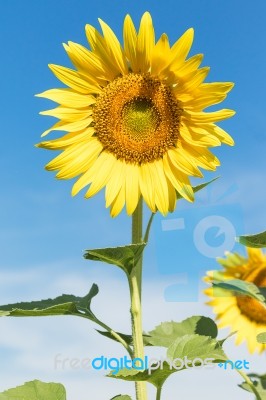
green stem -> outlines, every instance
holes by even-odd
[[[133,354],[134,358],[139,358],[144,361],[144,346],[143,341],[142,318],[141,296],[142,276],[142,256],[137,264],[133,267],[131,272],[128,278],[130,291],[131,307],[132,334],[133,342]],[[141,199],[132,217],[132,243],[134,244],[142,242],[142,199]],[[147,400],[147,390],[145,382],[135,382],[136,392],[136,400]]]
[[[156,400],[160,400],[161,399],[161,395],[162,387],[158,387],[157,389],[156,396]]]
[[[242,371],[238,369],[237,368],[237,372],[240,374],[247,384],[248,384],[255,395],[257,400],[262,400],[262,399],[255,386],[249,377]]]

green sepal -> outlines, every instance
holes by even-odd
[[[266,231],[265,231],[258,234],[250,235],[246,235],[240,236],[236,238],[236,241],[247,247],[258,248],[262,248],[266,247]]]
[[[48,299],[39,301],[27,302],[23,302],[12,304],[4,305],[0,306],[0,316],[25,317],[45,316],[66,315],[71,315],[82,316],[85,314],[87,319],[96,320],[96,318],[90,308],[92,298],[98,294],[98,286],[95,284],[93,284],[89,292],[86,296],[82,297],[78,297],[71,295],[64,294],[54,299]]]
[[[138,244],[133,244],[119,247],[107,248],[88,250],[85,251],[84,258],[90,260],[97,261],[101,261],[106,263],[115,265],[122,269],[128,274],[130,274],[132,269],[137,263],[142,255],[143,252],[146,245],[146,243],[140,243]]]
[[[114,397],[110,400],[132,400],[132,398],[130,396],[126,395],[118,395]]]
[[[37,380],[33,380],[35,381],[28,382],[21,386],[7,390],[1,393],[0,394],[0,400],[66,400],[66,392],[64,387],[62,384],[54,383],[45,383]]]
[[[257,338],[256,336],[258,342],[264,344],[266,344],[266,332],[263,332],[259,334],[258,333]]]
[[[218,177],[215,178],[209,181],[199,185],[192,187],[193,192],[195,193],[203,189],[207,186],[209,185],[218,179],[220,178]],[[183,199],[183,195],[182,197],[177,191],[176,194],[176,199],[178,200]]]
[[[185,335],[175,340],[168,349],[167,356],[169,360],[173,360],[177,358],[185,358],[185,356],[189,359],[200,358],[204,359],[209,358],[213,358],[213,363],[223,362],[227,360],[227,358],[219,342],[211,337],[197,335],[196,333],[191,335]],[[161,388],[164,383],[169,376],[174,373],[188,368],[184,367],[177,370],[173,368],[165,361],[162,368],[160,367],[149,372],[149,370],[139,371],[135,369],[122,369],[116,375],[111,372],[108,376],[116,379],[120,379],[128,381],[146,381],[152,384],[157,388]],[[196,364],[195,368],[198,366],[200,364]],[[153,366],[156,366],[154,362]]]
[[[251,380],[258,393],[260,396],[261,400],[266,400],[266,374],[262,375],[257,374],[253,373],[251,373],[247,375]],[[254,394],[249,384],[245,382],[244,382],[238,386],[245,390]]]
[[[232,280],[220,281],[212,281],[212,284],[214,288],[214,292],[217,288],[217,292],[213,295],[217,297],[224,296],[224,290],[232,293],[236,293],[240,295],[248,296],[260,302],[265,303],[266,301],[266,300],[260,288],[257,287],[254,283],[245,281],[238,279],[230,279]]]

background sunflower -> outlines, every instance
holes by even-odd
[[[219,327],[230,327],[231,331],[236,333],[236,342],[237,346],[246,340],[250,353],[257,351],[261,353],[266,350],[266,345],[258,342],[255,337],[259,334],[266,331],[266,306],[254,299],[247,296],[228,294],[228,291],[220,288],[208,288],[204,292],[213,299],[206,304],[213,306],[213,310],[217,317]],[[266,287],[266,255],[259,249],[247,248],[248,258],[245,258],[237,254],[228,253],[225,259],[218,259],[218,262],[223,266],[223,270],[219,271],[210,271],[205,279],[207,282],[211,283],[214,281],[224,281],[232,279],[238,279],[253,283],[259,287]]]

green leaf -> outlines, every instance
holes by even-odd
[[[167,351],[167,356],[172,359],[180,358],[184,358],[185,356],[189,359],[200,358],[204,359],[207,358],[214,358],[215,361],[225,361],[227,358],[223,350],[218,341],[209,337],[197,335],[198,334],[188,334],[176,339],[170,346]]]
[[[144,346],[158,346],[167,347],[178,337],[180,337],[186,334],[193,334],[195,333],[201,335],[209,336],[213,338],[217,337],[218,331],[216,323],[211,319],[207,317],[201,316],[194,316],[184,320],[181,322],[176,322],[172,321],[168,322],[164,322],[159,325],[153,330],[147,333],[143,333],[143,338]],[[124,340],[128,345],[133,345],[132,335],[117,332]],[[117,339],[113,337],[111,333],[105,331],[97,330],[97,332],[104,336],[117,341]]]
[[[215,178],[209,181],[199,185],[192,187],[193,192],[195,193],[203,189],[207,186],[212,183],[218,179],[220,178],[218,177]],[[177,200],[182,199],[184,198],[177,192],[176,191],[176,196]]]
[[[90,308],[91,301],[93,297],[97,295],[98,291],[98,286],[95,284],[93,284],[89,292],[86,296],[82,297],[77,297],[73,295],[68,295],[64,294],[54,299],[49,299],[38,301],[28,302],[24,302],[12,304],[4,305],[0,306],[0,316],[25,317],[44,316],[67,315],[75,315],[82,316],[85,314],[87,319],[96,320],[96,318],[92,312]]]
[[[136,265],[140,258],[144,250],[146,243],[141,243],[139,244],[133,244],[119,247],[88,250],[85,251],[84,258],[89,260],[105,262],[109,264],[113,264],[119,267],[124,270],[129,275],[132,269]]]
[[[37,380],[33,380],[35,381],[28,382],[21,386],[7,390],[1,393],[0,394],[0,400],[66,400],[66,392],[64,386],[60,384],[56,383],[45,383]]]
[[[151,336],[148,339],[149,343],[154,346],[158,346],[169,347],[176,338],[181,337],[187,334],[197,334],[211,337],[216,339],[218,332],[217,325],[212,319],[202,316],[195,316],[188,318],[181,322],[163,322],[153,330],[147,333]]]
[[[266,247],[266,231],[265,231],[258,234],[250,235],[245,235],[237,237],[236,240],[238,242],[245,246],[255,248],[262,248]]]
[[[118,395],[114,397],[110,400],[132,400],[132,398],[130,396],[126,395]]]
[[[128,381],[146,381],[158,388],[162,386],[167,378],[174,373],[186,369],[186,366],[176,365],[178,369],[171,365],[171,361],[179,358],[183,360],[187,359],[188,365],[191,365],[191,362],[197,358],[204,360],[208,358],[213,359],[208,361],[215,363],[227,360],[227,358],[222,349],[218,341],[209,337],[194,334],[190,335],[187,335],[177,338],[171,345],[168,350],[167,355],[168,361],[164,361],[162,367],[159,360],[151,365],[150,371],[147,369],[143,371],[139,371],[135,369],[122,369],[116,374],[111,373],[107,376],[117,379],[120,379]],[[195,368],[201,364],[200,360],[194,362]]]
[[[219,294],[219,289],[225,290],[253,298],[265,304],[266,298],[262,295],[260,290],[254,283],[245,281],[238,279],[231,279],[233,280],[219,281],[213,281],[212,283],[214,288],[218,289],[216,296],[223,296],[223,293]]]
[[[259,343],[266,344],[266,332],[264,332],[257,335],[257,340]]]
[[[162,387],[165,381],[172,373],[176,372],[176,370],[170,368],[170,366],[165,362],[162,368],[155,369],[150,372],[150,374],[148,370],[140,371],[133,369],[127,370],[129,369],[122,369],[115,375],[111,373],[107,376],[115,379],[119,379],[129,381],[144,381],[148,382],[152,384],[157,388]],[[156,368],[157,364],[152,364],[152,367]]]
[[[266,375],[260,375],[253,373],[249,374],[248,375],[248,376],[251,380],[253,384],[258,392],[261,398],[261,400],[266,400]],[[250,386],[245,382],[244,382],[238,386],[249,392],[253,393],[253,392]]]

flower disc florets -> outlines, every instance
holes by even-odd
[[[175,146],[177,142],[179,134],[180,118],[182,111],[180,104],[174,96],[169,88],[157,79],[151,77],[147,74],[137,74],[131,73],[127,75],[116,79],[107,86],[99,97],[96,103],[93,114],[93,118],[95,122],[95,130],[98,138],[102,144],[104,149],[115,155],[119,159],[123,159],[128,162],[135,163],[140,163],[151,162],[162,157],[168,149]]]

